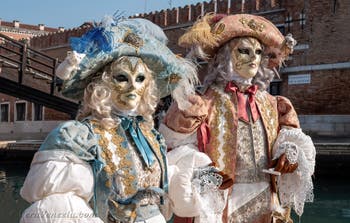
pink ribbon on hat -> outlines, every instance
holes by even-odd
[[[256,105],[255,99],[255,95],[258,89],[258,85],[253,85],[248,88],[243,94],[236,85],[232,82],[228,82],[228,83],[225,88],[226,93],[227,92],[232,92],[232,93],[237,95],[238,109],[238,118],[246,122],[249,122],[249,118],[247,108],[247,101],[248,101],[250,108],[252,116],[253,122],[257,121],[259,119],[260,115]],[[246,99],[244,95],[247,94],[248,98]]]

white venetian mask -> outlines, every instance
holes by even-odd
[[[145,63],[139,58],[135,57],[123,57],[118,60],[112,63],[110,71],[112,75],[112,100],[115,107],[119,110],[124,111],[128,111],[135,110],[138,106],[142,98],[151,78],[151,74]]]
[[[241,38],[233,39],[230,43],[231,50],[231,57],[233,64],[234,70],[243,78],[249,79],[255,76],[259,68],[261,62],[262,56],[262,47],[260,43],[257,39],[250,37],[245,37]]]

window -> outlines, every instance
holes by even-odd
[[[0,121],[3,122],[9,122],[9,103],[2,103],[4,104],[0,104]]]
[[[306,24],[306,14],[305,16],[304,10],[300,13],[299,18],[301,27],[302,27],[303,29]]]
[[[25,121],[26,119],[26,102],[16,102],[15,107],[15,120],[18,121]]]
[[[277,82],[271,82],[269,87],[269,91],[271,95],[280,95],[281,93],[281,82],[279,81]]]
[[[337,13],[336,12],[337,6],[337,0],[333,0],[333,7],[332,5],[333,9],[333,14]]]
[[[287,34],[286,33],[285,26],[284,24],[282,25],[276,25],[276,26],[283,35]]]
[[[289,12],[288,15],[285,20],[285,26],[287,26],[288,33],[290,30],[290,28],[293,24],[293,17],[289,15]]]
[[[34,121],[38,121],[43,120],[43,106],[40,104],[33,103],[33,119]]]

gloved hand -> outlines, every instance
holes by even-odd
[[[186,156],[181,158],[181,160],[176,163],[175,170],[173,175],[169,183],[169,189],[168,194],[172,204],[172,209],[174,213],[178,216],[183,217],[194,217],[199,215],[201,206],[200,205],[200,194],[195,189],[192,185],[192,181],[195,161],[193,154],[189,154]]]
[[[224,190],[230,188],[233,184],[233,180],[230,176],[226,174],[221,171],[219,171],[218,174],[220,174],[222,177],[223,178],[222,183],[219,188],[220,190]]]
[[[271,163],[270,168],[274,168],[274,170],[280,172],[281,174],[292,173],[298,168],[298,162],[297,164],[298,154],[298,150],[297,145],[291,142],[287,141],[282,143],[278,146],[278,150],[277,153]],[[276,175],[271,175],[272,185],[272,191],[277,192],[277,180]],[[278,155],[281,154],[278,158],[276,156]]]
[[[287,141],[282,143],[281,143],[278,148],[278,154],[276,154],[276,156],[280,154],[282,154],[277,158],[279,159],[275,159],[278,157],[273,157],[275,158],[272,163],[271,167],[274,167],[275,172],[276,171],[281,172],[281,174],[290,173],[292,173],[297,169],[298,165],[297,161],[298,159],[298,148],[296,144],[292,142]]]
[[[290,163],[290,162],[287,158],[285,153],[281,155],[277,160],[273,160],[271,168],[272,167],[274,167],[274,170],[280,172],[281,172],[281,174],[289,173],[293,173],[297,168],[298,167],[298,163]]]

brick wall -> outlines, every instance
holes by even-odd
[[[0,103],[9,102],[10,117],[9,122],[15,122],[15,114],[14,116],[15,106],[16,102],[20,101],[24,101],[24,100],[0,93]],[[44,120],[69,120],[71,117],[67,114],[48,108],[44,107]],[[33,121],[32,112],[33,114],[33,103],[27,101],[26,104],[27,113],[26,117],[26,121]]]
[[[241,0],[217,0],[219,1],[204,2],[191,5],[143,14],[136,16],[148,19],[164,28],[165,32],[169,39],[169,46],[175,53],[185,55],[187,51],[177,46],[177,40],[194,21],[204,13],[216,11],[218,13],[253,13],[266,17],[279,27],[284,34],[291,33],[298,40],[298,45],[294,53],[286,63],[287,68],[290,68],[321,64],[332,64],[350,61],[350,30],[347,22],[350,21],[350,1],[344,0],[322,0],[318,1],[304,0],[246,0],[244,5]],[[281,94],[290,98],[299,113],[304,115],[319,114],[350,114],[350,100],[347,96],[349,79],[349,68],[341,69],[334,69],[330,68],[325,70],[307,70],[295,72],[281,72]],[[68,49],[68,40],[70,36],[80,36],[90,27],[81,27],[79,28],[44,36],[32,38],[30,44],[35,48],[40,49],[53,56],[63,59]],[[311,83],[302,85],[288,85],[288,75],[305,74],[311,74]],[[202,65],[201,76],[205,75],[206,65]]]
[[[346,62],[350,61],[350,27],[349,23],[350,19],[350,1],[344,0],[331,1],[329,0],[321,0],[317,1],[312,1],[312,7],[308,9],[310,29],[309,32],[310,39],[309,43],[310,45],[309,62],[312,64]]]
[[[45,35],[37,36],[30,39],[30,46],[36,49],[44,50],[56,47],[56,48],[61,46],[66,47],[69,42],[69,38],[72,37],[78,37],[82,35],[88,31],[91,27],[90,23],[85,25],[82,25],[81,27],[70,29],[63,31],[51,33],[49,33]]]
[[[293,103],[298,113],[306,115],[314,115],[331,114],[335,115],[344,114],[350,114],[350,104],[349,95],[350,89],[349,85],[350,81],[350,70],[333,70],[315,71],[309,72],[311,75],[311,84],[288,85],[288,78],[286,77],[287,80],[283,82],[282,89],[282,94],[290,99]]]
[[[200,2],[195,5],[188,5],[181,7],[158,11],[142,14],[133,17],[145,18],[163,27],[171,26],[181,24],[185,24],[189,22],[193,22],[200,16],[204,13],[213,12],[225,14],[244,13],[257,13],[269,11],[282,8],[282,6],[280,5],[287,4],[283,2],[289,2],[284,0],[246,0],[244,5],[241,0],[219,0],[215,1],[205,2],[207,1]],[[296,8],[300,7],[300,3],[301,5],[305,1],[295,0],[292,5]]]
[[[312,115],[324,115],[328,114],[335,115],[350,115],[350,97],[347,95],[350,90],[350,55],[350,32],[349,25],[346,25],[350,19],[350,1],[342,0],[332,1],[324,0],[313,1],[311,6],[310,1],[306,1],[305,8],[306,24],[303,29],[292,26],[292,33],[298,37],[299,43],[308,45],[308,49],[304,50],[297,50],[292,57],[294,60],[288,63],[289,67],[298,67],[307,65],[298,72],[283,74],[282,94],[290,98],[299,114]],[[311,74],[311,83],[299,85],[288,85],[288,75]],[[322,69],[309,69],[307,66],[312,66],[319,65],[326,66]],[[344,69],[334,68],[340,63],[344,63]]]
[[[62,112],[59,112],[50,108],[45,108],[45,120],[68,120],[72,118],[67,114]]]
[[[47,35],[47,33],[52,32],[58,32],[59,29],[46,27],[41,31],[39,26],[18,23],[18,26],[15,25],[15,21],[13,22],[0,21],[0,33],[16,40],[27,39],[32,38],[36,39],[35,35],[44,35],[39,37],[38,38],[36,44],[40,43],[43,47],[45,43],[46,44],[50,45],[61,41],[62,37],[55,35],[48,35],[54,38],[43,40],[42,37]],[[28,86],[32,86],[39,90],[49,92],[49,85],[45,84],[47,80],[44,80],[33,75],[24,75],[23,79],[23,83]],[[70,119],[69,115],[48,108],[44,108],[44,120],[65,120]],[[14,114],[16,101],[23,101],[23,100],[7,95],[0,93],[0,102],[10,102],[10,118],[9,123],[15,123],[15,116]],[[8,66],[2,66],[2,70],[1,75],[11,80],[17,81],[18,70]],[[26,122],[32,122],[32,102],[26,102],[26,106],[27,111]],[[53,52],[53,57],[63,59],[64,57]],[[3,130],[4,123],[1,123],[1,127]],[[14,58],[12,55],[11,58],[16,59],[21,59],[19,58]],[[31,44],[32,39],[27,43]],[[7,46],[9,47],[14,49],[13,47]],[[66,55],[66,49],[64,53]]]
[[[83,35],[85,33],[92,27],[91,24],[87,23],[85,24],[84,24],[80,27],[75,28],[48,34],[40,36],[37,36],[30,39],[30,46],[35,49],[39,50],[50,56],[54,58],[58,58],[62,62],[68,53],[66,52],[71,50],[69,43],[69,38],[72,37],[79,37]]]

